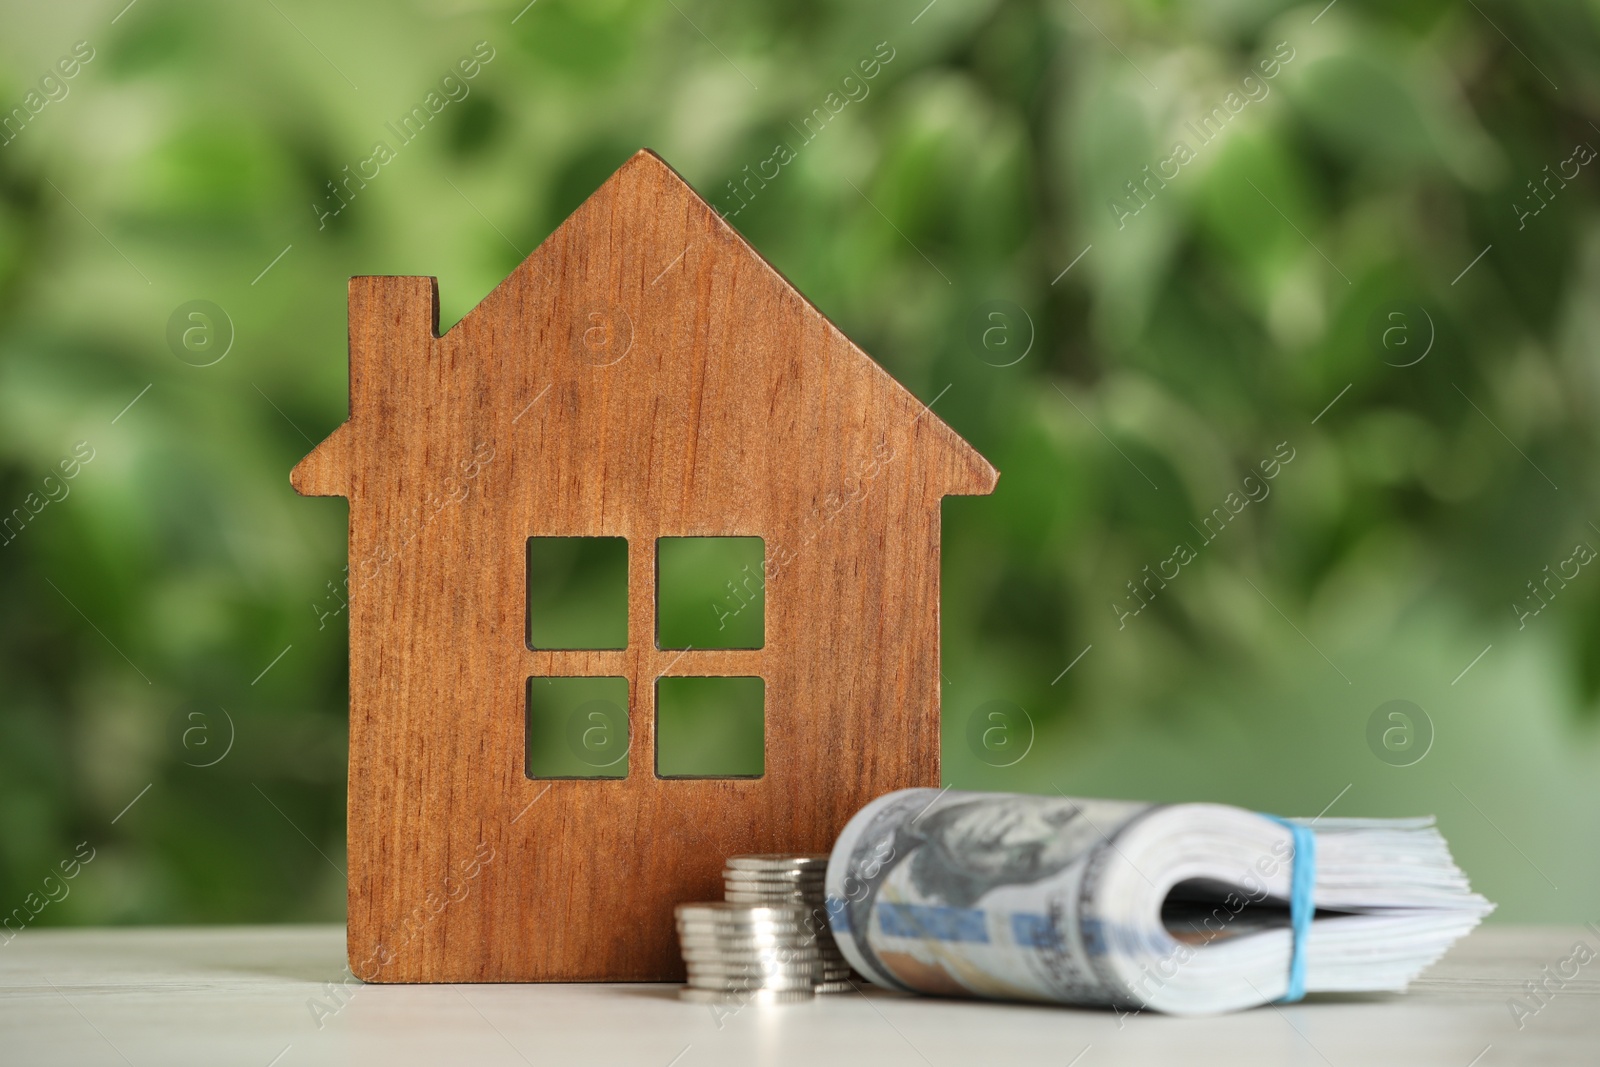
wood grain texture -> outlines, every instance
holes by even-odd
[[[983,458],[830,324],[657,156],[640,151],[445,337],[437,336],[437,289],[433,278],[359,277],[350,281],[350,418],[294,469],[298,492],[350,498],[349,957],[361,978],[400,982],[657,980],[681,977],[671,908],[678,902],[720,898],[723,858],[739,852],[825,851],[853,812],[886,790],[939,784],[939,570],[941,497],[991,492],[999,475]],[[655,540],[662,536],[760,535],[767,542],[766,641],[760,650],[665,652],[654,647]],[[528,536],[625,536],[629,542],[629,648],[615,651],[531,651],[524,640]],[[756,675],[766,680],[765,775],[758,779],[658,779],[655,774],[655,678],[664,675]],[[617,780],[530,780],[525,773],[525,687],[529,676],[618,675],[630,679],[628,777]]]

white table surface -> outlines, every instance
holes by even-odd
[[[1505,1064],[1600,1064],[1600,957],[1589,963],[1518,1030],[1507,1000],[1568,956],[1579,939],[1600,950],[1600,934],[1578,927],[1488,927],[1469,936],[1404,995],[1330,998],[1206,1019],[1122,1016],[1107,1012],[908,997],[881,991],[823,997],[801,1005],[750,1007],[719,1021],[709,1008],[676,1000],[676,987],[655,985],[359,986],[346,990],[343,1008],[319,1023],[310,1003],[344,975],[342,927],[27,930],[0,947],[0,1065],[230,1065],[290,1067],[312,1064],[559,1064],[694,1067],[707,1064],[1064,1065],[1267,1064],[1495,1067]]]

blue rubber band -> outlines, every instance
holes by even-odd
[[[1307,944],[1315,909],[1314,899],[1315,871],[1315,834],[1309,828],[1279,817],[1268,815],[1267,817],[1288,828],[1293,836],[1294,859],[1291,879],[1290,912],[1292,931],[1292,944],[1288,988],[1280,1003],[1291,1003],[1303,999],[1306,991]]]

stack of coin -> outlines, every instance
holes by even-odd
[[[807,905],[781,902],[773,904],[714,902],[680,905],[675,909],[681,949],[688,971],[688,987],[679,994],[685,1000],[716,1004],[779,1003],[810,1000],[824,970]]]
[[[815,989],[819,993],[847,992],[851,989],[849,968],[828,927],[824,883],[828,854],[738,855],[729,859],[724,870],[725,896],[728,901],[743,904],[804,904],[821,962]]]

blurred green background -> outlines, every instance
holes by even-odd
[[[1600,873],[1600,591],[1595,412],[1600,398],[1600,165],[1600,7],[1594,3],[981,0],[711,4],[698,0],[420,0],[398,4],[5,3],[0,53],[0,503],[0,896],[36,924],[328,920],[342,917],[346,691],[344,503],[294,497],[287,471],[346,414],[346,278],[355,274],[436,274],[448,328],[639,146],[656,148],[815,303],[1004,472],[993,497],[947,501],[943,601],[945,778],[960,787],[1223,801],[1289,814],[1437,814],[1460,860],[1506,921],[1595,919]],[[25,903],[82,841],[95,857],[48,907]],[[380,139],[393,154],[342,203],[328,185],[370,160]],[[441,105],[408,140],[391,130],[433,91]],[[728,183],[779,168],[741,202]]]

